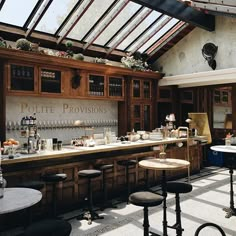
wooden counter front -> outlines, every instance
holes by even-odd
[[[139,161],[143,158],[151,156],[159,158],[159,150],[152,150],[157,146],[161,144],[168,143],[166,152],[168,158],[187,159],[187,139],[171,139],[162,141],[142,141],[125,144],[114,144],[92,147],[79,147],[75,148],[69,147],[64,147],[62,151],[54,151],[37,154],[23,156],[10,160],[2,160],[3,174],[7,181],[9,187],[13,187],[22,181],[35,180],[39,180],[41,175],[47,173],[67,173],[67,178],[65,182],[58,184],[57,188],[58,208],[58,212],[64,212],[73,209],[79,208],[83,202],[86,195],[87,187],[86,179],[79,179],[78,174],[79,170],[96,168],[97,164],[114,164],[113,170],[108,170],[106,179],[109,193],[108,191],[109,198],[120,196],[120,194],[125,188],[125,171],[123,167],[117,165],[117,160],[134,159]],[[142,188],[144,186],[145,170],[137,165],[130,169],[130,181],[132,182],[133,190]],[[199,145],[190,146],[190,153],[191,173],[200,171],[201,149]],[[42,192],[43,196],[42,202],[40,208],[36,210],[35,214],[46,213],[46,209],[49,205],[51,201],[52,189],[50,185],[46,185]],[[94,194],[95,204],[102,196],[102,177],[97,177],[92,183]],[[160,172],[151,170],[149,174],[149,181],[151,186],[160,182]],[[177,175],[180,176],[187,175],[186,169],[174,172],[168,171],[167,175],[169,179],[173,178]],[[179,142],[183,142],[184,146],[180,148],[175,145]]]

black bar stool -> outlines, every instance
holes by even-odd
[[[93,201],[92,192],[91,179],[101,176],[102,172],[99,170],[91,169],[87,169],[89,170],[82,170],[78,172],[78,176],[82,178],[87,178],[88,180],[88,209],[81,215],[76,218],[79,220],[80,220],[84,219],[88,221],[88,224],[92,224],[92,221],[96,219],[103,219],[104,217],[98,215],[95,211],[93,207]]]
[[[67,179],[67,175],[64,173],[58,173],[54,174],[52,173],[48,173],[41,176],[41,179],[48,184],[51,184],[52,186],[52,216],[55,217],[57,216],[57,204],[56,187],[57,183],[62,182],[60,181],[65,181]]]
[[[106,208],[116,208],[116,206],[112,204],[112,202],[108,200],[108,191],[107,187],[106,176],[107,170],[115,168],[113,164],[98,164],[100,165],[96,165],[95,168],[101,170],[102,172],[102,186],[103,196],[103,200],[101,208],[101,210],[104,210]]]
[[[144,236],[149,236],[149,232],[152,236],[153,235],[159,236],[159,235],[149,231],[149,224],[148,211],[148,207],[152,207],[157,206],[161,204],[163,200],[163,197],[157,194],[147,191],[141,191],[143,192],[138,192],[134,193],[129,196],[129,202],[135,205],[145,207],[143,208],[144,214],[143,226],[144,230]]]
[[[192,191],[192,185],[188,183],[177,181],[170,181],[172,182],[167,182],[166,190],[170,193],[174,193],[175,195],[176,203],[175,201],[176,206],[176,210],[175,208],[176,214],[176,223],[172,226],[168,226],[168,227],[176,230],[176,235],[178,236],[182,236],[182,231],[184,231],[183,227],[182,229],[181,219],[181,215],[180,200],[179,194],[182,193],[188,193]]]
[[[71,224],[68,222],[64,220],[54,219],[47,219],[49,220],[44,220],[34,223],[28,227],[26,229],[23,235],[24,236],[69,236],[71,232],[72,228]]]
[[[137,162],[136,160],[121,160],[117,161],[117,164],[125,167],[126,179],[126,190],[127,188],[126,199],[127,203],[129,203],[129,196],[131,191],[130,188],[129,173],[129,168],[130,166],[134,166],[138,163]]]

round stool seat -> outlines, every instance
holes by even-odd
[[[44,186],[44,182],[42,181],[26,181],[28,182],[24,182],[17,184],[17,187],[31,188],[37,190],[41,190]]]
[[[183,193],[187,193],[192,191],[192,185],[184,182],[173,181],[171,182],[167,182],[167,187],[166,185],[167,192],[174,193],[178,193],[176,194]]]
[[[89,170],[82,170],[78,172],[78,175],[81,177],[94,178],[100,176],[102,172],[99,170],[91,169],[87,169]]]
[[[134,205],[146,207],[156,206],[161,204],[163,200],[163,197],[157,194],[147,191],[143,191],[141,192],[137,192],[130,195],[129,198],[130,203],[134,204]]]
[[[25,231],[24,235],[27,236],[69,236],[72,229],[71,224],[68,222],[64,220],[52,219],[48,219],[50,220],[44,220],[33,224],[28,227]]]
[[[67,176],[67,174],[63,173],[58,173],[54,174],[46,174],[41,177],[43,181],[48,182],[58,182],[66,180]]]
[[[135,160],[121,160],[117,161],[117,164],[123,166],[129,166],[137,164],[137,161]]]
[[[105,170],[113,168],[115,166],[112,164],[100,164],[95,167],[101,170]]]

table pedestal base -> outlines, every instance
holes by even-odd
[[[226,213],[225,218],[230,218],[232,216],[236,216],[236,210],[234,207],[233,209],[229,208],[223,208],[223,211],[227,212]]]
[[[231,157],[231,156],[227,159],[229,159],[229,165],[230,163],[229,167],[230,181],[230,206],[229,208],[225,208],[223,209],[226,213],[225,219],[226,218],[230,218],[232,216],[236,216],[236,209],[234,207],[234,198],[233,181],[233,168],[234,158],[236,157]]]

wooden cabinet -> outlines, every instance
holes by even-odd
[[[152,80],[145,79],[133,78],[131,81],[131,117],[130,122],[131,120],[131,124],[130,126],[132,131],[134,129],[135,131],[140,130],[144,130],[149,131],[153,128],[152,125],[152,115],[151,117],[153,107],[152,106]]]
[[[166,125],[165,120],[166,120],[166,116],[172,113],[175,113],[174,98],[173,100],[174,94],[174,90],[172,87],[168,87],[164,86],[162,87],[158,87],[157,90],[157,102],[156,106],[157,112],[156,127],[161,127],[162,125],[164,126]]]
[[[91,97],[101,98],[105,99],[110,98],[113,100],[124,100],[124,78],[121,76],[114,75],[110,76],[102,74],[96,73],[88,73],[87,78],[88,76],[88,96]]]
[[[231,106],[231,88],[229,87],[221,87],[223,88],[215,89],[214,90],[214,105],[219,106]]]
[[[115,76],[109,76],[108,79],[108,96],[109,98],[123,100],[124,98],[124,79],[123,77]]]
[[[157,90],[157,101],[160,102],[172,102],[173,98],[173,91],[172,87],[168,87],[164,86],[162,87],[158,87]]]
[[[98,97],[106,97],[105,82],[105,75],[99,74],[95,74],[96,73],[92,74],[88,74],[88,94],[89,96]]]
[[[11,62],[5,66],[7,70],[7,92],[10,93],[14,93],[18,94],[19,93],[34,94],[38,92],[38,82],[37,80],[38,72],[34,65],[28,64],[19,63],[15,62]]]
[[[65,78],[63,69],[58,69],[54,67],[49,67],[39,66],[31,64],[23,64],[12,61],[6,65],[7,69],[7,94],[26,95],[38,95],[42,94],[47,95],[45,94],[52,95],[63,95],[64,91],[64,82]]]
[[[58,94],[62,94],[63,89],[62,86],[62,76],[63,72],[61,71],[49,68],[39,68],[39,84],[40,82],[39,91],[41,93],[47,93]]]
[[[132,79],[132,87],[131,89],[132,99],[137,99],[148,100],[150,101],[152,97],[151,89],[152,85],[152,81],[150,80],[142,79],[134,78],[136,79]]]
[[[135,131],[139,130],[143,130],[150,131],[152,127],[151,126],[152,121],[151,117],[152,111],[152,107],[150,103],[145,103],[145,102],[143,103],[133,103],[131,109],[131,122],[132,124],[131,129],[134,129]]]

